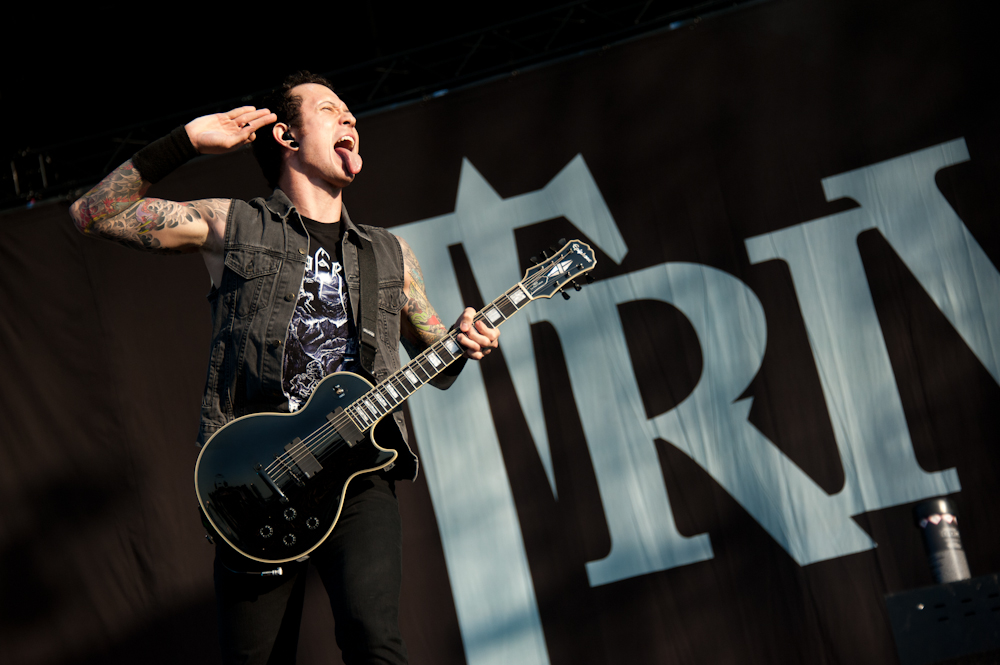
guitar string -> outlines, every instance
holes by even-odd
[[[303,459],[307,453],[313,453],[331,439],[343,425],[351,419],[348,409],[355,405],[361,410],[360,399],[347,406],[340,416],[330,420],[284,453],[278,456],[275,462],[269,465],[266,471],[270,474],[275,468],[284,467],[280,473],[271,478],[273,482],[281,479],[287,474],[294,474],[286,463],[279,458],[286,458],[296,464]],[[425,354],[436,351],[441,356],[446,349],[444,340],[435,343],[406,366],[417,365],[429,377],[422,380],[411,389],[397,405],[406,399],[422,386],[432,380],[446,367],[461,357],[461,353],[455,356],[438,371],[431,373],[419,363],[425,358]],[[402,371],[395,373],[366,393],[366,396],[379,391]],[[327,450],[323,456],[327,457],[341,448],[346,441],[342,442]],[[358,429],[364,432],[375,425],[368,426],[363,423]],[[486,320],[478,312],[473,321]],[[400,383],[400,389],[393,388],[400,394],[404,392]],[[490,305],[495,305],[502,299],[499,298]],[[455,339],[450,334],[448,339]],[[452,352],[448,351],[450,357]]]
[[[340,427],[346,423],[350,416],[346,408],[340,417],[330,420],[293,447],[276,457],[275,461],[266,470],[269,474],[282,466],[282,471],[273,477],[272,481],[283,479],[286,474],[294,474],[288,461],[296,464],[304,458],[306,454],[313,452],[328,442]],[[416,366],[428,374],[428,378],[413,386],[397,404],[401,403],[421,387],[437,376],[443,369],[431,373],[422,364],[422,360],[435,350],[439,354],[446,350],[445,340],[440,340],[415,358],[407,367]],[[502,307],[504,302],[515,307],[512,315],[519,310],[509,295],[519,290],[517,284],[475,315],[474,321],[486,321],[484,313],[492,307]],[[401,374],[403,370],[399,370],[365,394],[380,393],[386,384],[391,385],[393,378]],[[345,442],[341,443],[326,451],[324,458],[340,449]],[[445,368],[462,355],[454,356],[448,351],[451,360],[445,364]],[[455,331],[447,338],[452,340],[459,334]],[[397,386],[403,387],[401,380],[397,378]],[[362,431],[367,431],[370,426],[363,425]],[[348,407],[358,403],[358,399]]]
[[[309,435],[295,446],[276,456],[275,462],[271,463],[265,471],[269,474],[283,466],[282,471],[273,477],[272,481],[282,480],[286,474],[295,475],[289,463],[297,464],[309,453],[313,452],[328,442],[333,437],[328,435],[336,435],[336,431],[351,418],[346,408],[339,418],[332,419]],[[540,270],[537,275],[518,283],[475,315],[474,321],[485,321],[484,313],[492,307],[501,306],[504,301],[515,306],[513,314],[520,310],[510,296],[518,291],[520,286],[534,287],[548,276]],[[421,365],[421,361],[438,347],[438,353],[444,345],[444,340],[433,345],[411,361],[406,367],[416,366],[428,374],[428,378],[415,385],[397,404],[401,403],[422,386],[435,378],[444,368],[431,373]],[[402,368],[373,388],[366,395],[381,391],[384,385],[390,385],[393,378],[402,373]],[[341,441],[341,443],[326,451],[323,457],[327,457],[341,448],[347,441]],[[358,428],[364,432],[374,427],[378,422]],[[446,367],[458,359],[453,357],[445,366]],[[356,405],[359,399],[350,404],[348,408]],[[357,406],[355,410],[361,410],[361,406]],[[400,380],[398,386],[403,386]],[[455,339],[450,335],[448,339]]]
[[[330,420],[284,453],[277,456],[279,459],[284,457],[296,464],[305,458],[305,453],[313,453],[332,438],[326,435],[337,435],[337,430],[351,419],[346,407],[340,416]],[[436,350],[440,354],[445,348],[444,340],[437,342],[406,366],[415,365],[429,375],[427,379],[420,380],[419,384],[414,385],[397,405],[403,402],[418,389],[435,378],[444,368],[460,358],[462,354],[453,357],[441,370],[431,373],[419,364],[425,355]],[[278,459],[265,469],[269,474],[275,469],[283,467],[282,471],[273,477],[271,481],[276,481],[292,473],[288,464]],[[369,395],[380,390],[403,370],[399,370],[365,394]],[[342,442],[326,451],[325,457],[339,450],[346,441]],[[480,312],[475,316],[474,321],[486,321]],[[363,423],[358,429],[363,432],[371,428]],[[507,294],[490,304],[497,305]],[[400,395],[405,391],[394,388]],[[357,400],[347,407],[358,405]],[[452,335],[447,339],[455,339]]]
[[[315,452],[330,441],[340,428],[351,419],[348,409],[354,407],[358,410],[362,409],[360,398],[346,407],[340,416],[333,418],[283,453],[276,455],[274,460],[264,471],[270,475],[280,468],[281,472],[271,477],[272,483],[282,480],[286,474],[295,475],[291,468],[292,464],[298,465],[309,454],[313,454],[318,458],[320,454]],[[439,355],[445,348],[445,339],[435,343],[405,366],[372,388],[365,396],[375,393],[381,394],[381,390],[406,369],[414,366],[429,374],[428,378],[415,385],[396,405],[400,404],[421,387],[432,380],[442,371],[461,356],[454,357],[439,370],[432,373],[420,364],[436,349]],[[473,321],[487,321],[484,313],[505,303],[515,307],[511,315],[520,310],[511,298],[511,294],[516,293],[522,285],[532,289],[547,277],[540,270],[538,275],[518,283],[476,314]],[[347,441],[343,441],[323,453],[324,459],[339,450]],[[358,429],[363,433],[373,428],[380,420],[370,425],[363,424]],[[452,339],[459,334],[455,330],[455,336],[449,335],[446,339]],[[497,326],[504,322],[510,316],[506,316]]]
[[[281,467],[285,469],[273,479],[283,478],[286,472],[294,474],[285,459],[296,463],[305,457],[306,452],[312,452],[329,441],[331,430],[336,430],[348,421],[350,415],[345,408],[343,415],[326,423],[283,454],[276,457],[276,461],[267,467],[268,472]],[[403,390],[396,391],[406,393],[403,399],[397,400],[388,395],[398,405],[414,392],[437,376],[444,368],[431,372],[421,363],[434,351],[441,355],[446,350],[445,339],[434,344],[409,363],[407,367],[413,366],[428,374],[428,378],[420,380],[419,384],[413,384],[412,390],[407,390],[399,377],[403,370],[398,371],[370,390],[366,395],[377,393],[381,395],[384,387],[393,385],[392,378],[397,378],[396,385]],[[519,310],[509,295],[518,291],[520,282],[475,315],[474,321],[485,321],[485,313],[492,307],[502,307],[504,302],[515,307],[512,314]],[[453,356],[449,350],[448,355],[452,359],[444,366],[446,367],[462,356]],[[340,448],[344,442],[325,452],[327,456]],[[530,286],[534,286],[540,279],[527,280]],[[367,412],[360,406],[355,407],[367,416]],[[453,340],[458,333],[456,332],[447,338]],[[371,427],[363,424],[363,432]],[[347,407],[357,405],[358,400]]]
[[[330,441],[334,433],[351,417],[346,408],[340,418],[332,419],[283,454],[276,455],[275,461],[267,467],[267,472],[271,473],[280,466],[284,469],[271,480],[282,480],[286,474],[296,475],[291,468],[292,464],[297,464],[309,454]],[[512,301],[510,294],[517,292],[522,285],[533,287],[546,277],[540,270],[537,275],[514,286],[476,314],[474,321],[484,320],[484,313],[492,307],[501,306],[505,300],[515,308],[510,314],[516,313],[520,308]],[[437,350],[439,354],[445,345],[443,340],[436,343],[407,365],[416,367],[428,374],[428,378],[415,385],[397,404],[401,403],[414,392],[439,374],[444,368],[432,373],[421,365],[422,358]],[[392,379],[402,371],[397,371],[383,382],[372,388],[366,395],[377,393],[381,395],[381,391],[385,385],[392,385]],[[325,451],[324,458],[340,449],[345,441]],[[355,410],[368,415],[359,404]],[[372,425],[365,425],[362,431],[366,431],[375,425],[377,421]],[[445,368],[458,358],[453,357],[445,366]],[[403,386],[401,380],[397,379],[399,387]],[[348,408],[358,403],[357,399]]]

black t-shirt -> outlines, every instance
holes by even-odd
[[[328,224],[302,218],[310,237],[310,243],[306,268],[295,309],[289,326],[283,364],[282,388],[288,399],[290,411],[295,411],[305,403],[319,382],[328,374],[339,371],[356,371],[359,366],[358,343],[354,323],[351,319],[349,297],[343,271],[340,250],[340,223]]]

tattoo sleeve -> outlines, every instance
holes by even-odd
[[[71,213],[78,229],[84,233],[95,233],[104,220],[120,215],[141,198],[150,185],[143,180],[138,170],[134,168],[132,161],[128,160],[105,178],[76,202],[73,206]]]
[[[405,270],[409,279],[408,299],[404,309],[403,334],[402,343],[411,355],[415,355],[443,337],[447,332],[429,301],[426,294],[423,275],[416,258],[408,244],[401,241]]]
[[[150,185],[129,160],[110,174],[96,186],[75,202],[71,209],[71,214],[78,229],[84,234],[97,236],[137,249],[162,253],[176,253],[198,249],[197,233],[169,233],[174,229],[197,222],[207,223],[225,219],[230,203],[229,199],[207,199],[185,203],[143,198]]]

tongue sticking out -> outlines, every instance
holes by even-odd
[[[343,147],[338,147],[334,150],[340,155],[343,160],[345,169],[353,175],[358,174],[362,168],[362,160],[359,155]]]

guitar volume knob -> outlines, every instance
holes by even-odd
[[[260,528],[259,533],[263,538],[268,538],[272,536],[274,532],[273,526],[266,525]]]
[[[306,523],[307,528],[311,530],[315,530],[319,525],[320,523],[318,518],[314,516],[307,518]]]
[[[293,508],[290,507],[284,510],[284,518],[288,521],[293,521],[297,515],[297,511]]]
[[[294,545],[296,541],[296,538],[294,534],[288,534],[283,537],[282,541],[284,545],[289,546],[289,547]]]

